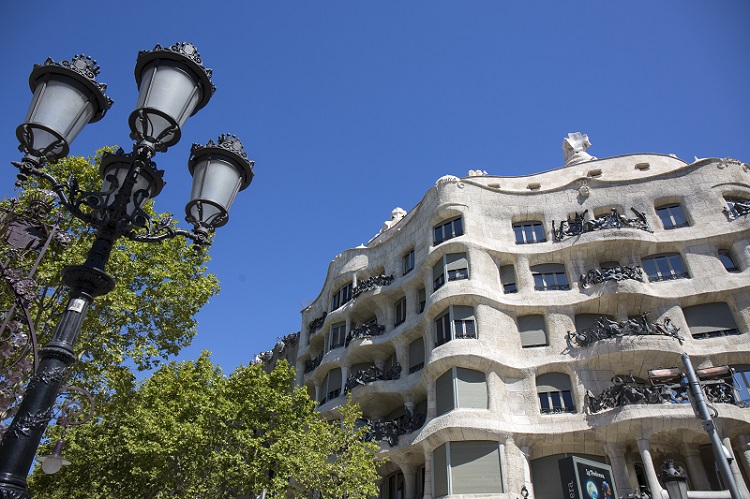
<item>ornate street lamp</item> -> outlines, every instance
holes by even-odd
[[[685,473],[680,469],[675,468],[673,460],[670,459],[666,460],[662,469],[662,480],[668,493],[669,499],[688,499],[687,486],[687,479]]]
[[[253,166],[237,137],[226,134],[203,145],[193,144],[188,168],[194,177],[191,198],[186,207],[187,221],[193,224],[192,232],[175,228],[169,219],[152,221],[143,208],[145,202],[157,196],[164,186],[163,173],[152,160],[156,152],[162,152],[179,141],[182,127],[188,118],[208,103],[215,89],[211,81],[212,71],[204,67],[196,47],[189,43],[179,43],[169,47],[156,46],[153,50],[139,52],[134,76],[140,89],[137,104],[129,119],[131,138],[135,141],[131,154],[121,150],[104,156],[101,163],[102,188],[94,193],[81,191],[74,176],[63,185],[43,168],[46,162],[58,160],[68,154],[70,145],[85,124],[100,120],[113,102],[105,95],[106,85],[95,81],[100,69],[91,58],[80,55],[59,63],[49,59],[43,64],[34,66],[29,84],[34,95],[26,119],[17,129],[19,148],[25,155],[21,162],[12,162],[19,170],[19,183],[32,176],[44,179],[56,193],[60,202],[71,214],[96,229],[96,238],[83,264],[65,267],[62,280],[71,288],[70,299],[50,342],[40,350],[40,362],[29,382],[22,402],[0,445],[0,498],[28,498],[26,479],[44,431],[53,414],[52,409],[67,368],[77,360],[73,348],[86,314],[95,297],[104,295],[114,288],[115,280],[104,271],[116,239],[123,237],[138,241],[153,242],[178,236],[187,238],[200,245],[210,245],[210,234],[228,221],[228,211],[237,193],[249,185],[253,177]],[[51,462],[49,469],[55,468],[61,455],[54,453],[42,462]]]

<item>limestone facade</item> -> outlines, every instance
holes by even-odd
[[[304,310],[296,356],[297,379],[320,404],[319,411],[332,420],[349,393],[360,406],[389,462],[382,468],[381,498],[480,497],[562,499],[557,460],[574,454],[611,465],[618,496],[643,490],[662,491],[658,473],[665,458],[673,459],[688,472],[690,490],[723,490],[713,465],[708,436],[675,381],[659,385],[648,372],[658,368],[682,368],[681,353],[687,352],[697,370],[726,365],[735,369],[734,375],[710,378],[711,386],[732,391],[712,400],[720,435],[735,458],[730,466],[745,497],[750,469],[750,352],[750,217],[742,207],[750,197],[750,166],[735,160],[712,158],[686,162],[669,155],[635,154],[586,161],[529,176],[501,177],[486,175],[440,178],[417,206],[383,230],[365,246],[344,251],[331,262],[320,296]]]

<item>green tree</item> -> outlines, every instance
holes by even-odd
[[[190,343],[196,332],[195,314],[218,290],[217,278],[206,270],[207,252],[194,249],[182,239],[176,238],[156,243],[136,242],[120,237],[111,255],[108,270],[116,279],[116,288],[107,295],[96,299],[85,321],[76,347],[82,360],[72,367],[68,381],[91,391],[99,403],[104,403],[116,385],[128,382],[132,365],[140,370],[152,368]],[[55,205],[45,217],[45,223],[58,225],[61,234],[70,235],[68,244],[52,243],[34,276],[37,285],[28,303],[31,317],[41,346],[50,337],[67,302],[68,290],[61,282],[61,270],[67,265],[82,264],[94,238],[94,231],[67,213],[63,207]],[[0,415],[0,421],[11,413],[29,363],[17,362],[13,355],[23,351],[28,338],[28,327],[17,306],[12,317],[7,314],[12,309],[14,297],[7,286],[3,286],[0,295],[0,318],[8,318],[13,328],[6,327],[3,337],[5,350],[0,352]],[[82,191],[98,191],[101,185],[99,165],[104,149],[91,158],[70,157],[44,167],[57,179],[65,181],[74,173]],[[27,209],[42,197],[55,200],[47,184],[34,178],[28,178],[14,200],[3,199],[0,208],[13,211]],[[0,260],[4,268],[16,268],[23,274],[31,268],[39,252],[18,250],[5,239],[0,241]],[[152,203],[148,202],[146,209],[153,217]]]
[[[224,498],[259,494],[265,489],[270,497],[284,497],[288,492],[296,497],[367,498],[377,495],[377,444],[362,441],[363,429],[356,426],[359,411],[350,404],[342,408],[343,422],[329,423],[322,419],[303,387],[293,388],[294,371],[283,361],[269,374],[259,365],[241,366],[227,377],[210,360],[206,351],[197,360],[165,364],[129,393],[116,395],[98,421],[68,430],[64,455],[74,463],[55,475],[45,476],[37,469],[30,482],[31,495],[48,498]]]

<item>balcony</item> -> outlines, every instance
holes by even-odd
[[[378,380],[392,380],[399,379],[402,368],[399,363],[393,367],[386,371],[373,365],[365,370],[359,370],[349,375],[346,381],[344,391],[345,395],[352,391],[352,389],[358,386],[362,386]]]
[[[635,215],[635,218],[627,218],[618,212],[614,207],[609,214],[601,215],[591,220],[586,220],[587,210],[581,213],[576,213],[572,219],[569,215],[567,220],[561,221],[557,228],[554,221],[552,225],[554,237],[556,241],[561,241],[567,237],[577,236],[588,232],[611,229],[632,228],[652,232],[645,215],[631,207],[631,209]]]
[[[624,265],[622,266],[610,267],[599,269],[595,269],[588,271],[585,275],[581,274],[579,281],[582,288],[586,288],[592,285],[600,284],[609,281],[621,281],[631,279],[640,282],[645,282],[641,267],[636,265]]]
[[[587,347],[597,341],[626,336],[645,336],[649,335],[670,337],[677,340],[682,344],[685,338],[679,335],[679,327],[675,326],[669,318],[665,318],[662,323],[648,321],[646,312],[640,316],[619,322],[613,321],[606,317],[599,317],[593,327],[574,332],[568,331],[566,339],[569,347]]]

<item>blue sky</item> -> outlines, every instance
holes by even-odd
[[[5,74],[0,87],[6,103],[0,117],[0,150],[7,160],[0,195],[11,195],[15,170],[8,162],[20,159],[14,129],[23,121],[31,96],[27,80],[33,64],[83,53],[96,59],[115,104],[102,121],[88,126],[72,145],[71,154],[88,155],[103,145],[130,146],[127,118],[138,97],[133,72],[138,51],[185,40],[196,44],[218,88],[210,103],[186,123],[181,142],[155,159],[168,182],[155,207],[182,217],[191,185],[186,166],[190,145],[229,132],[239,135],[256,166],[254,183],[236,199],[228,225],[220,229],[211,251],[210,270],[218,276],[223,290],[199,313],[199,334],[180,359],[194,359],[203,348],[213,351],[212,359],[228,371],[274,345],[276,338],[301,329],[300,310],[318,296],[332,257],[373,237],[396,205],[409,211],[442,174],[465,176],[469,169],[482,169],[493,175],[523,175],[562,166],[561,140],[569,131],[587,133],[593,145],[588,151],[599,158],[637,152],[673,153],[689,162],[697,157],[732,157],[750,163],[750,3],[740,0],[716,2],[672,1],[591,2],[451,1],[337,1],[111,2],[83,0],[74,3],[44,0],[39,2],[6,2],[1,8],[0,46],[4,52]]]

